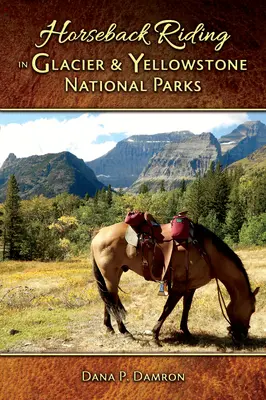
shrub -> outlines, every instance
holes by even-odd
[[[266,213],[264,213],[259,216],[253,216],[249,218],[247,222],[244,223],[241,230],[239,235],[240,241],[241,244],[246,245],[265,245],[266,243]]]

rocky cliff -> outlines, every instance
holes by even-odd
[[[165,180],[168,188],[177,186],[181,179],[192,180],[196,173],[204,173],[212,160],[220,160],[223,166],[229,165],[247,156],[259,148],[266,144],[266,126],[259,121],[249,121],[240,125],[229,134],[222,136],[218,142],[212,134],[195,135],[188,131],[149,135],[135,135],[118,143],[115,148],[105,155],[87,164],[94,170],[98,179],[106,184],[110,184],[115,188],[132,186],[133,190],[137,191],[140,184],[147,180],[155,190],[161,181]]]
[[[34,197],[32,196],[42,194],[47,197],[53,197],[63,192],[75,194],[82,197],[87,193],[93,197],[97,189],[101,189],[104,185],[98,181],[93,171],[86,165],[84,161],[80,159],[68,152],[63,152],[56,154],[48,154],[41,156],[33,156],[25,158],[17,158],[12,152],[0,168],[0,202],[5,201],[7,183],[8,179],[11,174],[15,175],[19,185],[21,198],[24,199]]]
[[[0,201],[4,201],[7,181],[10,174],[14,173],[19,183],[22,198],[27,198],[43,193],[46,197],[51,197],[63,192],[68,192],[83,196],[87,193],[93,197],[97,189],[101,189],[104,185],[111,184],[113,188],[126,187],[131,187],[132,191],[138,192],[141,183],[147,183],[151,189],[156,190],[164,179],[166,189],[178,187],[183,178],[187,181],[193,180],[197,174],[204,174],[212,161],[220,160],[224,167],[248,156],[266,144],[266,126],[259,121],[249,121],[240,125],[229,134],[223,136],[218,140],[210,133],[203,133],[199,136],[187,131],[148,135],[135,135],[121,141],[107,154],[86,164],[69,152],[64,152],[57,154],[47,154],[43,156],[33,156],[26,158],[18,158],[11,153],[0,169]]]
[[[133,182],[137,180],[141,172],[147,165],[150,158],[165,148],[166,145],[170,143],[179,143],[194,136],[191,132],[187,131],[150,135],[135,135],[128,138],[117,143],[116,147],[103,156],[86,164],[93,169],[98,179],[107,185],[110,184],[115,188],[131,186]]]
[[[266,125],[258,121],[248,121],[240,125],[228,135],[222,136],[219,140],[221,147],[223,155],[222,162],[223,165],[229,165],[241,159],[246,157],[253,152],[260,148],[266,144]]]
[[[129,188],[134,192],[138,192],[139,188],[142,183],[146,183],[148,185],[149,189],[156,190],[160,187],[161,182],[164,181],[164,185],[166,189],[172,189],[178,187],[183,179],[190,181],[194,179],[197,174],[201,175],[205,173],[213,160],[215,162],[221,159],[221,150],[219,142],[212,133],[201,133],[203,134],[193,136],[179,143],[168,143],[162,151],[153,156],[135,183]]]

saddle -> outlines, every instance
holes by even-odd
[[[134,211],[127,214],[125,221],[129,226],[128,226],[125,237],[127,243],[133,246],[141,252],[143,271],[143,275],[146,280],[153,281],[164,281],[171,282],[171,268],[169,268],[173,252],[177,250],[178,245],[182,243],[184,245],[188,242],[189,232],[188,225],[189,227],[189,220],[185,215],[185,213],[181,213],[174,217],[171,223],[160,225],[151,214]],[[184,227],[180,229],[180,222],[183,222],[183,218],[186,223],[183,223]],[[179,236],[178,238],[177,231],[179,231]]]

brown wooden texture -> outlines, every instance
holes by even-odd
[[[234,1],[190,0],[179,2],[173,0],[151,1],[119,0],[113,2],[102,0],[70,0],[66,1],[16,0],[11,3],[6,0],[2,0],[0,11],[1,22],[0,27],[0,68],[1,72],[0,93],[0,108],[198,108],[263,108],[265,98],[266,18],[264,2],[255,2],[251,0]],[[142,42],[125,43],[112,41],[108,43],[99,42],[87,43],[75,42],[59,44],[53,39],[44,47],[37,49],[34,43],[40,43],[39,33],[56,18],[59,28],[68,19],[72,21],[68,31],[74,30],[78,32],[83,28],[87,30],[93,29],[106,30],[112,22],[116,22],[118,31],[125,30],[129,32],[140,29],[146,22],[152,24],[149,34],[152,43],[149,47]],[[154,93],[151,89],[147,92],[98,92],[64,93],[64,76],[72,77],[76,76],[81,80],[144,80],[148,88],[152,86],[153,77],[159,76],[170,81],[177,80],[201,80],[202,92],[162,92]],[[185,59],[248,59],[248,71],[146,71],[135,74],[128,55],[130,51],[136,56],[143,52],[146,58],[158,60]],[[198,43],[194,45],[188,43],[185,49],[181,51],[176,50],[166,43],[157,44],[157,37],[153,30],[154,23],[168,19],[178,20],[187,32],[194,30],[199,23],[205,23],[206,30],[218,32],[227,31],[231,36],[219,53],[214,51],[214,43]],[[45,52],[58,63],[63,60],[84,59],[103,59],[106,64],[106,71],[75,72],[59,71],[42,74],[35,73],[30,66],[26,69],[19,69],[18,61],[27,61],[30,65],[32,57],[39,52]],[[123,70],[119,72],[110,70],[109,65],[112,58],[117,58],[123,62]]]
[[[197,357],[137,356],[118,357],[113,356],[91,357],[77,356],[51,357],[20,357],[1,357],[0,362],[0,371],[1,377],[0,398],[4,400],[14,399],[19,400],[50,399],[56,400],[119,399],[141,399],[190,400],[195,399],[214,400],[253,399],[259,400],[265,398],[266,380],[265,359],[259,356],[253,357],[238,356],[220,357],[211,356]],[[159,373],[176,373],[185,374],[185,381],[173,382],[158,382],[144,381],[134,382],[131,378],[134,371],[140,371],[144,374]],[[93,373],[104,373],[113,374],[116,382],[81,382],[81,371],[89,371]],[[120,370],[127,371],[129,382],[125,380],[119,382],[118,375]]]

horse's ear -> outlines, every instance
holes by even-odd
[[[260,287],[258,287],[254,290],[253,295],[256,296],[258,294]]]

